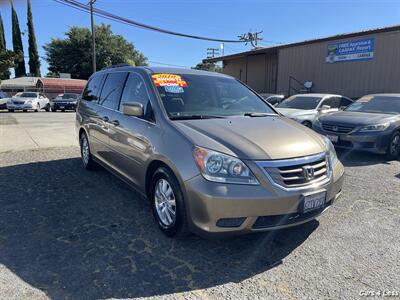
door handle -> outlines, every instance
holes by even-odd
[[[114,120],[109,123],[113,124],[115,126],[119,126],[120,124],[118,120]]]

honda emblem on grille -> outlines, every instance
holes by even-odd
[[[310,181],[315,178],[314,169],[312,166],[303,166],[302,169],[303,169],[303,173],[304,177],[307,181]]]
[[[333,131],[337,132],[338,131],[338,127],[337,126],[333,126],[332,129]]]

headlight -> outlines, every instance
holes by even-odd
[[[240,184],[259,185],[258,181],[247,166],[239,159],[225,154],[200,147],[195,147],[194,152],[193,152],[195,161],[203,177],[207,180],[215,182]]]
[[[318,117],[314,120],[313,125],[314,126],[319,127],[323,127],[322,126]]]
[[[382,124],[370,125],[362,127],[359,131],[362,132],[367,132],[382,131],[386,130],[390,125],[390,123],[384,123]]]
[[[328,138],[324,137],[323,136],[327,150],[327,152],[330,168],[330,172],[332,171],[334,166],[339,162],[336,151],[332,143]]]
[[[29,100],[25,103],[29,104],[32,104],[32,100]]]

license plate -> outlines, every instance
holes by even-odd
[[[334,135],[327,135],[327,137],[330,141],[331,140],[332,143],[337,143],[339,139],[339,137]]]
[[[326,201],[326,192],[324,191],[325,192],[320,192],[312,194],[304,195],[303,196],[303,213],[317,209],[318,209],[324,206]]]
[[[60,109],[64,109],[65,107],[64,106],[60,106]]]

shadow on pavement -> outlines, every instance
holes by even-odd
[[[343,164],[344,166],[349,167],[364,166],[380,164],[388,164],[389,162],[385,155],[371,153],[353,150],[336,149],[338,156],[338,157]]]
[[[274,233],[244,236],[228,240],[212,241],[193,236],[183,240],[175,240],[164,237],[154,223],[148,202],[123,183],[105,171],[89,172],[82,170],[79,158],[33,163],[0,168],[0,262],[29,284],[46,292],[48,296],[55,299],[64,298],[80,299],[141,297],[167,294],[214,286],[230,282],[238,282],[270,269],[282,263],[283,259],[306,240],[309,235],[318,227],[318,222],[314,221],[299,227]]]

